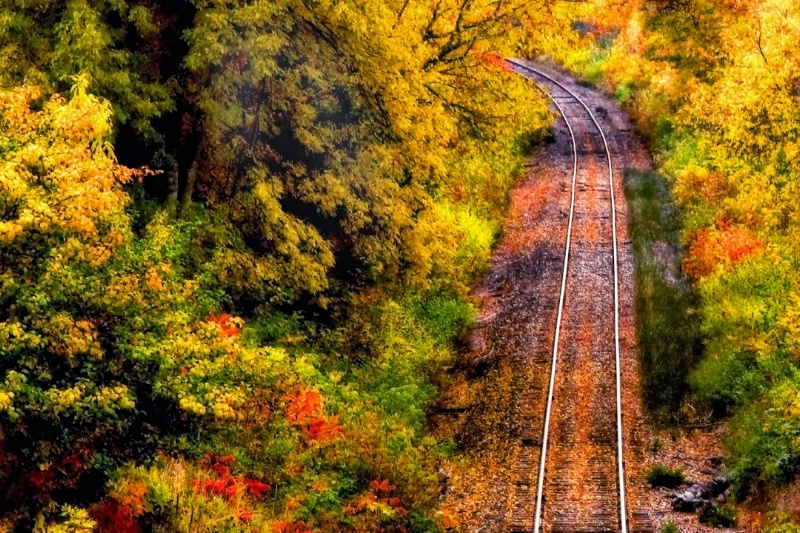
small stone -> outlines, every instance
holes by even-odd
[[[674,499],[672,506],[673,510],[679,512],[694,512],[706,502],[705,500],[695,498],[693,494],[687,491]]]
[[[715,495],[719,495],[724,493],[731,485],[730,481],[727,477],[723,476],[716,476],[711,483],[711,493]]]
[[[702,485],[698,484],[694,484],[689,487],[688,492],[691,492],[695,497],[700,498],[705,498],[708,494],[708,490]]]
[[[721,504],[724,504],[726,500],[725,496],[722,494],[721,494],[716,497],[716,501]]]

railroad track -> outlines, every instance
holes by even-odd
[[[511,533],[635,533],[654,530],[648,514],[637,510],[629,514],[626,502],[625,467],[623,441],[620,353],[619,279],[614,171],[609,143],[601,125],[588,105],[576,94],[553,77],[517,60],[508,60],[516,71],[535,80],[550,98],[564,120],[572,145],[572,173],[569,211],[559,299],[548,375],[539,376],[542,391],[547,396],[543,412],[538,402],[527,402],[536,407],[524,416],[516,468],[510,528]]]

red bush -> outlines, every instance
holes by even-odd
[[[305,424],[309,419],[316,417],[321,408],[321,395],[316,391],[308,389],[302,390],[292,395],[287,396],[286,418],[295,425]]]
[[[270,489],[270,485],[253,478],[231,475],[230,466],[236,459],[232,456],[218,456],[211,454],[200,463],[215,473],[218,478],[204,481],[194,480],[193,485],[195,489],[208,495],[220,496],[228,502],[232,501],[239,494],[243,492],[249,493],[254,499],[261,500]]]
[[[254,479],[249,478],[245,478],[244,483],[247,489],[252,496],[256,499],[262,499],[267,492],[271,489],[270,485]]]
[[[90,509],[89,514],[96,522],[97,531],[100,533],[139,533],[141,529],[139,524],[130,508],[122,505],[114,499],[106,499]]]
[[[332,439],[342,435],[343,426],[338,424],[338,417],[332,417],[328,419],[321,417],[310,422],[304,430],[311,440],[323,440]]]

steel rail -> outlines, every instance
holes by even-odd
[[[543,93],[547,95],[559,111],[564,120],[570,134],[573,150],[573,167],[570,205],[562,275],[553,346],[547,399],[546,406],[538,475],[534,531],[538,533],[541,526],[541,514],[543,499],[543,487],[549,435],[549,431],[556,377],[561,325],[565,299],[568,271],[575,200],[575,192],[578,168],[578,155],[577,144],[573,129],[562,107],[548,91],[542,89]]]
[[[619,290],[618,257],[616,222],[616,209],[614,187],[614,174],[610,149],[604,131],[590,109],[580,97],[550,76],[517,60],[507,59],[510,64],[539,76],[555,84],[571,96],[586,110],[601,136],[608,161],[612,230],[613,269],[614,279],[614,312],[615,356],[617,453],[619,500],[619,506],[621,533],[627,533],[627,518],[625,484],[623,444],[623,433],[621,395],[621,377],[619,319]],[[565,260],[555,337],[553,359],[543,435],[541,458],[537,491],[534,533],[539,533],[542,523],[542,502],[547,442],[552,404],[560,324],[562,315],[574,202],[574,188],[577,171],[577,150],[573,131],[563,110],[554,97],[545,91],[556,106],[567,124],[572,138],[574,155],[573,186]]]

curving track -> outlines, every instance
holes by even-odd
[[[585,533],[628,532],[629,517],[626,504],[619,321],[619,284],[614,169],[608,142],[600,124],[590,108],[577,94],[552,77],[519,61],[511,60],[514,69],[535,81],[547,93],[563,118],[572,143],[572,177],[561,283],[543,413],[529,412],[523,423],[523,437],[516,464],[517,481],[513,497],[511,532]],[[631,531],[653,531],[645,513],[636,511],[633,516]],[[536,485],[531,484],[535,472]]]

